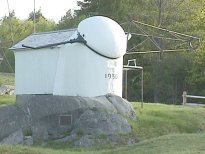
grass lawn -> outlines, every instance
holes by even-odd
[[[204,154],[205,152],[205,133],[202,133],[198,134],[182,134],[168,135],[143,141],[138,143],[131,146],[119,147],[114,147],[111,149],[68,149],[60,150],[37,147],[19,146],[0,146],[0,154],[136,154],[134,153],[141,154],[197,154]]]
[[[154,104],[145,104],[143,109],[140,108],[140,104],[136,103],[133,103],[135,109],[138,115],[138,120],[134,121],[130,121],[133,128],[133,133],[132,135],[137,137],[139,141],[138,143],[130,146],[126,146],[103,147],[99,147],[92,149],[79,149],[64,147],[57,148],[52,146],[35,146],[31,147],[25,146],[0,146],[0,154],[93,154],[130,154],[134,153],[143,154],[186,154],[205,153],[205,108],[195,108],[179,106],[170,105]]]
[[[0,106],[3,105],[10,105],[15,104],[16,98],[14,95],[0,95]]]
[[[143,154],[188,154],[205,153],[205,133],[200,133],[202,134],[182,134],[168,135],[143,141],[138,143],[134,145],[116,149],[117,150],[112,150],[105,152],[108,154],[132,154],[136,153]]]
[[[14,85],[15,81],[14,74],[12,73],[0,73],[0,85]]]
[[[14,74],[10,73],[0,73],[0,85],[14,85],[15,80],[14,78]],[[3,105],[9,105],[14,104],[16,99],[15,96],[5,95],[0,95],[0,106]]]
[[[133,103],[135,109],[138,115],[138,120],[136,121],[130,121],[131,124],[135,132],[134,132],[138,137],[140,141],[164,135],[172,134],[189,133],[196,133],[205,132],[205,108],[199,107],[195,108],[191,107],[187,107],[179,105],[178,106],[174,105],[152,104],[145,104],[143,109],[141,109],[139,104],[137,103]]]

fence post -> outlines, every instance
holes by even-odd
[[[183,91],[183,96],[182,94],[183,100],[183,104],[184,106],[187,102],[187,92],[185,91]]]

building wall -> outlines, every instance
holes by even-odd
[[[15,51],[15,73],[16,93],[17,95],[26,94],[51,94],[53,93],[53,89],[55,77],[58,58],[59,52],[58,53],[59,48],[52,48],[54,49],[49,49],[29,50]]]
[[[54,90],[53,95],[77,96],[92,97],[102,95],[109,93],[113,93],[119,96],[123,95],[122,94],[122,68],[123,62],[122,58],[117,59],[115,60],[102,57],[92,51],[85,46],[81,44],[66,44],[60,51],[56,76]]]
[[[65,96],[76,96],[93,97],[103,95],[110,93],[120,96],[122,95],[122,66],[123,60],[121,58],[114,60],[102,57],[92,51],[85,46],[81,44],[75,43],[77,44],[69,44],[65,45],[60,48],[32,50],[19,51],[15,51],[16,65],[15,64],[16,91],[16,95],[29,94],[49,94]]]

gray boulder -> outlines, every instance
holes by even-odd
[[[118,134],[126,134],[131,132],[131,128],[127,120],[122,115],[113,113],[106,112],[106,111],[103,112],[88,110],[81,115],[79,119],[75,122],[73,132],[77,133],[81,132],[80,133],[88,135],[98,135],[105,134],[103,135]]]
[[[0,143],[1,144],[14,145],[18,144],[23,143],[24,137],[23,139],[23,134],[22,130],[19,130],[11,134],[7,137],[3,139]]]
[[[119,134],[127,134],[132,131],[127,119],[136,119],[136,115],[132,107],[131,103],[121,98],[121,97],[109,94],[109,95],[102,96],[91,98],[82,97],[74,96],[64,96],[42,95],[23,95],[17,96],[17,101],[15,106],[11,106],[0,108],[0,142],[13,143],[11,138],[15,138],[15,135],[11,135],[19,130],[23,130],[23,137],[25,141],[21,142],[29,145],[33,143],[40,140],[46,142],[50,140],[53,140],[57,142],[64,142],[69,141],[74,143],[74,145],[85,145],[85,147],[92,145],[97,141],[93,140],[91,136],[113,136],[109,140],[112,142],[117,142],[112,139]],[[107,140],[99,140],[99,143],[105,142]],[[32,136],[28,138],[27,136]]]
[[[0,107],[0,141],[14,133],[19,131],[18,130],[24,129],[22,128],[28,125],[28,124],[27,120],[23,111],[16,106],[7,106],[5,107]]]

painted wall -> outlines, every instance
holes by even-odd
[[[16,93],[17,95],[26,94],[51,94],[53,93],[53,89],[55,77],[58,58],[59,53],[58,48],[48,49],[50,48],[46,49],[36,50],[29,50],[15,51],[15,75]]]
[[[114,60],[102,57],[98,55],[89,49],[85,46],[81,44],[68,44],[63,47],[60,51],[56,76],[54,90],[53,95],[57,95],[80,96],[91,97],[102,95],[109,93],[113,93],[119,96],[123,95],[122,94],[122,64],[123,62],[121,58]]]
[[[122,95],[122,58],[114,60],[108,59],[100,56],[95,53],[82,44],[70,44],[60,47],[62,48],[44,49],[35,50],[19,51],[15,52],[15,58],[16,66],[15,70],[16,92],[17,95],[26,94],[51,94],[55,95],[76,96],[94,97],[95,96],[104,95],[108,93],[113,93],[120,96]]]

